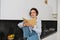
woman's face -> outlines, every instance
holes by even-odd
[[[36,17],[36,11],[35,10],[31,10],[31,16],[32,18]]]

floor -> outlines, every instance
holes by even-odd
[[[43,40],[57,40],[57,32],[51,35],[46,38],[42,39]]]

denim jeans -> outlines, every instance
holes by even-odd
[[[24,38],[27,38],[27,40],[39,40],[38,35],[33,29],[32,32],[30,32],[29,27],[23,27],[22,30],[23,30],[23,34]]]

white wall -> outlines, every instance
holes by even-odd
[[[57,33],[58,37],[58,40],[60,40],[60,0],[58,0],[58,35]]]
[[[1,17],[1,0],[0,1],[0,19]]]
[[[52,18],[52,13],[54,13],[55,12],[56,14],[56,0],[51,1],[53,0],[48,0],[48,5],[46,5],[44,4],[44,0],[1,0],[1,19],[16,19],[16,20],[20,19],[18,20],[22,19],[23,15],[25,18],[27,16],[28,18],[29,10],[33,7],[34,7],[38,9],[39,11],[40,19],[44,20],[42,19],[46,20],[50,20],[54,18]]]
[[[57,4],[57,0],[48,0],[48,4],[54,8],[52,8],[53,12],[53,13],[57,13],[57,9],[58,5]]]
[[[28,16],[29,10],[31,7],[35,7],[40,8],[38,7],[40,4],[39,5],[40,1],[38,0],[39,1],[35,0],[1,0],[1,19],[22,19],[23,15],[25,17],[27,14]],[[36,2],[33,2],[34,1]]]

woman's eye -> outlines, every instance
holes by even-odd
[[[31,12],[34,13],[36,12]]]

